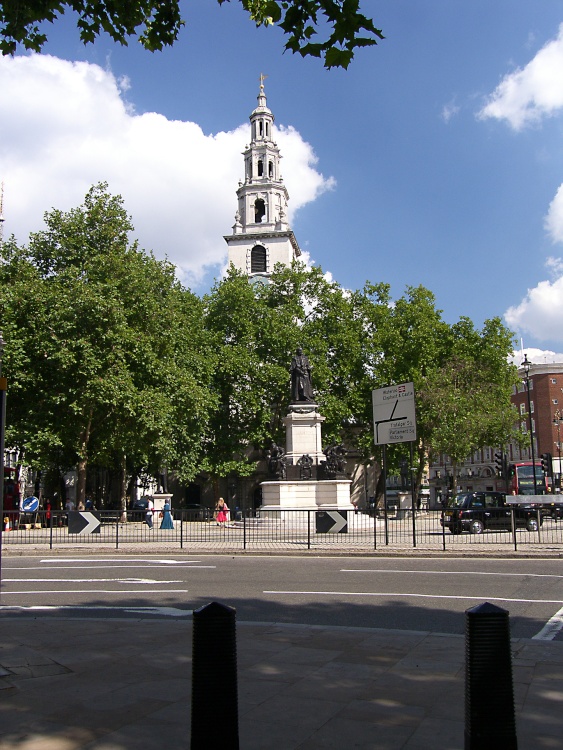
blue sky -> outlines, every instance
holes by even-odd
[[[227,247],[222,238],[233,226],[238,178],[243,176],[242,150],[247,142],[248,116],[256,104],[259,73],[266,74],[265,90],[276,119],[284,178],[290,194],[290,222],[303,250],[346,288],[360,288],[366,280],[388,282],[397,297],[411,284],[431,288],[449,323],[468,315],[479,327],[487,317],[504,316],[533,361],[563,361],[563,192],[563,60],[563,10],[556,0],[515,1],[401,0],[362,4],[387,37],[376,47],[360,51],[347,71],[325,71],[320,61],[282,53],[283,36],[278,29],[255,29],[237,1],[220,6],[209,0],[191,0],[182,6],[187,24],[174,48],[156,54],[147,53],[134,41],[125,49],[104,38],[84,48],[70,17],[49,27],[50,41],[41,57],[23,53],[0,61],[0,178],[4,183],[5,233],[25,242],[28,232],[40,229],[44,210],[78,206],[91,183],[106,179],[112,192],[122,193],[141,246],[176,262],[180,277],[199,294],[205,291],[224,268]]]

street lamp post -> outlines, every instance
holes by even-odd
[[[534,487],[534,494],[538,495],[537,488],[535,458],[534,440],[532,426],[532,417],[530,391],[530,370],[531,364],[527,358],[527,354],[525,354],[524,359],[520,366],[524,369],[525,381],[524,379],[527,391],[527,397],[530,431],[530,439],[533,477]]]
[[[5,433],[6,411],[6,397],[7,383],[6,378],[2,378],[2,363],[5,344],[0,330],[0,583],[2,579],[2,567],[1,563],[2,551],[2,536],[4,525],[4,472],[5,450]]]
[[[561,462],[561,438],[560,429],[562,421],[563,421],[561,412],[558,410],[556,410],[554,416],[553,422],[557,428],[557,437],[558,459],[558,487],[559,493],[561,493],[562,485]]]

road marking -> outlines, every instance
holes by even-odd
[[[137,607],[83,606],[63,605],[59,606],[45,605],[19,606],[17,605],[4,605],[0,607],[0,611],[4,610],[8,611],[12,610],[19,611],[35,611],[84,610],[88,611],[92,610],[115,611],[127,613],[142,614],[159,614],[172,617],[187,617],[192,616],[194,610],[182,610],[178,608],[168,607]]]
[[[502,577],[531,577],[554,578],[563,578],[563,575],[553,574],[517,573],[481,572],[483,571],[456,571],[412,570],[390,569],[341,569],[340,572],[356,572],[361,573],[365,572],[374,573],[399,573],[418,574],[453,575],[476,575]]]
[[[83,594],[90,594],[94,593],[107,594],[125,594],[132,593],[137,594],[142,592],[139,589],[135,590],[97,590],[93,589],[81,590],[73,590],[69,589],[61,590],[47,590],[46,589],[34,591],[2,591],[3,596],[21,595],[38,594],[66,594],[70,593]],[[167,590],[161,590],[157,591],[148,589],[141,593],[156,593],[160,594],[167,593],[187,593],[189,589]]]
[[[124,569],[133,568],[139,570],[139,569],[148,568],[154,569],[154,565],[98,565],[94,566],[90,565],[84,566],[52,566],[28,567],[24,566],[20,567],[14,567],[4,565],[4,570],[59,570],[63,569],[74,570],[90,570],[94,569],[99,570],[106,569]],[[216,569],[216,566],[212,565],[190,565],[188,569]]]
[[[154,560],[146,557],[141,559],[133,558],[125,558],[129,562],[150,563],[166,565],[182,565],[193,562],[200,562],[198,561],[180,561],[172,559],[158,559]],[[85,562],[85,558],[65,558],[55,559],[51,558],[40,560],[41,563],[58,563]],[[89,562],[122,562],[124,558],[105,558],[86,558]]]
[[[77,583],[111,582],[133,584],[169,584],[182,583],[182,580],[162,580],[134,578],[104,578],[74,579],[40,578],[5,578],[2,582],[26,582],[24,583],[38,582],[53,583],[51,582]]]
[[[352,592],[330,591],[308,591],[271,590],[262,592],[265,594],[280,595],[308,595],[331,596],[370,597],[387,597],[410,598],[443,599],[454,600],[499,601],[521,603],[552,604],[563,604],[563,600],[512,599],[514,598],[478,596],[446,595],[423,594],[387,592]]]
[[[533,639],[542,640],[553,640],[558,633],[563,629],[563,607],[549,619],[540,632],[533,636]]]

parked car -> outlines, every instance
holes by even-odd
[[[144,497],[134,501],[130,506],[128,514],[128,520],[133,521],[144,521],[148,505],[149,499],[148,497]]]
[[[487,530],[512,530],[512,507],[514,507],[515,524],[517,528],[524,528],[532,532],[538,530],[538,525],[543,524],[543,512],[540,511],[539,518],[537,509],[529,505],[516,505],[512,506],[506,503],[506,497],[503,493],[495,492],[476,492],[458,494],[448,500],[441,522],[453,534],[459,534],[465,531],[475,534],[480,534]]]
[[[543,514],[550,517],[555,521],[563,518],[563,504],[559,503],[551,503],[542,506]]]

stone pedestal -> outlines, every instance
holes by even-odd
[[[325,419],[317,410],[317,405],[304,402],[290,405],[290,410],[287,416],[282,420],[286,430],[286,456],[289,464],[296,464],[301,457],[306,454],[310,455],[316,465],[320,464],[321,459],[325,459],[322,449],[321,424]]]
[[[353,510],[353,506],[350,500],[350,492],[351,480],[343,479],[315,481],[266,481],[261,484],[262,492],[262,510],[296,509],[307,510],[331,510],[335,509],[348,510]]]
[[[262,500],[261,512],[289,510],[354,510],[350,496],[351,479],[343,478],[329,478],[323,470],[318,468],[325,459],[322,447],[321,424],[326,420],[318,411],[317,404],[301,403],[290,405],[288,414],[283,420],[286,430],[286,444],[287,478],[283,480],[276,480],[261,482]],[[312,478],[304,479],[297,464],[302,455],[309,455],[313,460],[313,471],[308,473]],[[283,512],[280,519],[284,520]]]

